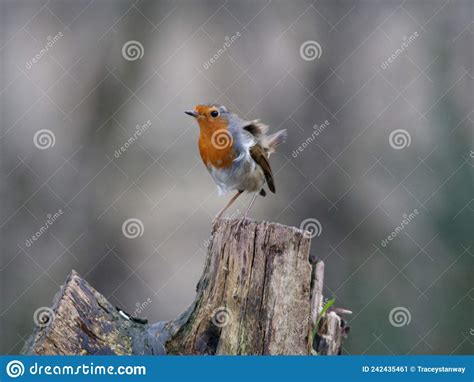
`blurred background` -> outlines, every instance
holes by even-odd
[[[344,346],[344,354],[465,354],[473,352],[473,208],[474,121],[473,104],[473,3],[469,0],[345,1],[194,1],[0,0],[1,207],[0,320],[0,353],[18,353],[34,327],[34,313],[47,306],[73,268],[114,304],[151,321],[173,319],[193,301],[196,284],[203,268],[212,218],[231,196],[220,197],[197,152],[198,128],[196,122],[182,112],[198,103],[217,102],[247,119],[261,118],[273,130],[288,128],[288,140],[271,159],[278,192],[258,199],[251,217],[299,227],[309,224],[313,229],[312,255],[326,261],[325,296],[336,298],[336,305],[355,312],[347,318],[352,330]],[[251,199],[247,194],[227,215],[242,213]]]

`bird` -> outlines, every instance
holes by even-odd
[[[231,191],[237,191],[226,205],[220,210],[213,220],[215,222],[220,219],[226,210],[245,192],[254,194],[242,220],[245,221],[258,195],[267,196],[264,187],[265,183],[272,193],[276,192],[274,178],[270,164],[268,160],[270,155],[280,143],[284,143],[287,137],[287,131],[284,129],[272,134],[268,135],[268,126],[258,120],[247,121],[230,111],[225,106],[214,104],[199,104],[192,110],[185,110],[185,114],[194,117],[198,123],[200,131],[198,145],[201,158],[204,164],[217,186],[219,196]]]

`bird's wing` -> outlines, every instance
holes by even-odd
[[[258,120],[254,120],[252,121],[245,121],[244,125],[241,127],[245,130],[254,136],[255,138],[260,139],[266,134],[268,130],[268,126],[262,123]]]
[[[271,168],[267,158],[267,155],[263,147],[258,143],[250,148],[250,154],[253,159],[262,169],[264,173],[266,181],[270,190],[275,194],[275,188],[274,181]]]

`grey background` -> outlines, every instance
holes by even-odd
[[[312,254],[326,262],[325,295],[336,298],[336,304],[354,311],[348,320],[353,329],[344,346],[344,354],[465,354],[473,352],[473,150],[473,3],[469,1],[100,1],[0,1],[1,206],[0,321],[0,352],[17,354],[34,325],[33,314],[37,308],[48,305],[71,269],[75,269],[115,304],[131,312],[151,298],[140,314],[154,321],[173,318],[192,302],[196,283],[201,273],[212,218],[230,196],[218,197],[213,182],[202,165],[197,150],[198,126],[182,111],[202,102],[218,102],[248,119],[260,118],[274,130],[288,128],[290,138],[271,159],[278,194],[258,199],[251,217],[297,226],[307,218],[318,219],[323,231],[313,240]],[[128,240],[122,233],[122,223],[129,218],[138,218],[145,228],[141,237]],[[128,62],[122,55],[122,46],[129,40],[138,40],[144,47],[143,58]],[[309,40],[316,40],[322,47],[321,58],[305,62],[300,55],[300,45]],[[136,126],[149,120],[153,125],[117,159],[113,154],[133,135]],[[397,150],[391,147],[388,136],[396,129],[405,129],[411,137],[410,146]],[[39,150],[34,143],[34,133],[47,128],[55,135],[55,146]],[[24,243],[60,208],[65,213],[30,247]],[[398,328],[390,323],[390,312],[399,306],[408,309],[411,322]],[[381,243],[415,208],[420,214],[384,248]],[[208,70],[203,66],[236,31],[242,35]],[[385,70],[380,66],[415,31],[420,35]],[[292,154],[325,119],[331,124],[295,158]],[[64,35],[28,70],[26,64],[60,31]],[[250,198],[246,195],[229,214],[244,210]]]

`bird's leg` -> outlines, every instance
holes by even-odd
[[[235,201],[244,191],[240,191],[240,189],[219,212],[215,217],[213,220],[213,224],[214,223],[219,219],[220,219],[223,214]]]
[[[257,197],[258,193],[254,193],[254,196],[253,196],[249,205],[242,219],[238,222],[236,230],[239,231],[241,227],[243,224],[243,222],[247,220],[247,217],[250,210],[255,201],[256,197]]]
[[[244,215],[243,220],[247,220],[247,217],[249,212],[255,201],[258,194],[257,191],[252,198],[250,203]]]

